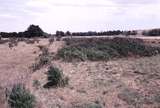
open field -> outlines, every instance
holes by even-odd
[[[0,104],[0,108],[8,108],[7,100],[5,96],[6,87],[8,90],[12,88],[14,84],[22,83],[36,98],[36,108],[160,108],[160,59],[160,55],[158,55],[147,57],[128,57],[118,58],[107,61],[92,61],[88,60],[84,61],[79,61],[67,62],[62,60],[55,57],[59,49],[66,46],[64,41],[55,41],[50,43],[49,39],[42,39],[38,38],[39,41],[32,42],[28,43],[25,41],[20,41],[15,45],[9,48],[10,44],[7,42],[0,45]],[[69,84],[64,87],[53,88],[47,89],[43,87],[47,82],[47,77],[46,73],[50,65],[56,66],[63,71],[64,75],[69,78]],[[54,56],[50,63],[45,65],[34,71],[31,68],[41,53],[41,47],[46,47],[53,56]],[[160,38],[156,37],[152,39],[148,37],[144,39],[146,44],[150,44],[154,46],[160,46]],[[33,83],[38,80],[38,85]]]

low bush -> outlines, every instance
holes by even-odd
[[[72,108],[101,108],[103,107],[99,104],[93,103],[85,103],[87,104],[83,103],[85,104],[73,105]]]
[[[35,97],[31,94],[30,93],[30,92],[25,89],[24,86],[23,86],[19,84],[17,85],[15,85],[12,89],[9,95],[9,97],[8,102],[11,108],[34,108],[35,106]]]
[[[158,47],[153,47],[145,44],[142,39],[124,38],[115,38],[111,39],[104,38],[100,39],[75,39],[71,40],[71,39],[65,39],[67,46],[59,50],[57,55],[67,61],[79,60],[80,61],[89,60],[93,61],[104,60],[108,60],[116,57],[120,58],[118,57],[138,56],[151,56],[160,53],[160,48]]]
[[[133,55],[144,56],[148,56],[157,55],[155,54],[160,53],[160,48],[156,47],[154,47],[147,45],[142,41],[144,40],[138,39],[122,38],[114,38],[110,44],[110,48],[111,47],[117,51],[120,55],[124,57],[127,56]]]
[[[14,38],[9,38],[9,40],[8,44],[9,48],[12,48],[18,45],[18,39]]]
[[[76,60],[80,60],[84,61],[86,59],[86,55],[84,55],[84,52],[83,54],[82,49],[79,49],[75,47],[68,47],[61,49],[58,53],[58,55],[68,61],[72,61],[76,59]]]
[[[41,85],[39,80],[33,80],[33,86],[38,89],[39,86]]]
[[[50,45],[55,41],[54,37],[50,37],[49,40],[49,45]]]
[[[52,58],[53,58],[51,53],[50,53],[48,48],[45,47],[41,49],[41,53],[42,52],[39,56],[39,63],[41,66],[51,63]]]
[[[66,85],[67,83],[68,85],[68,78],[66,77],[64,77],[63,72],[57,68],[52,66],[51,66],[48,71],[47,76],[48,76],[48,80],[47,84],[44,85],[44,88],[57,87],[62,87]]]
[[[50,64],[52,59],[53,59],[53,57],[51,53],[49,52],[48,48],[47,48],[43,46],[37,46],[40,48],[41,52],[41,54],[39,54],[39,55],[36,62],[32,65],[33,72],[34,71],[35,71],[39,69],[45,65]]]

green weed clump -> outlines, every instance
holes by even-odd
[[[12,89],[9,95],[9,97],[8,102],[11,108],[34,108],[35,106],[35,98],[29,91],[24,88],[25,87],[19,84],[17,85],[15,85]]]
[[[48,71],[47,74],[48,80],[47,84],[44,85],[44,88],[57,87],[63,87],[68,84],[68,79],[69,81],[68,77],[66,77],[64,76],[62,71],[56,67],[51,66]]]

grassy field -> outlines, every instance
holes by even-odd
[[[120,38],[111,40],[105,39],[94,39],[88,40],[88,39],[57,41],[51,41],[51,39],[42,39],[38,38],[36,39],[17,39],[16,41],[12,39],[6,40],[1,40],[0,45],[0,108],[8,108],[10,104],[8,100],[11,96],[14,97],[15,95],[10,95],[10,93],[17,84],[23,84],[25,88],[21,94],[17,93],[19,95],[29,97],[31,98],[25,98],[25,104],[28,104],[29,99],[35,99],[31,105],[36,108],[159,108],[160,104],[160,69],[159,40],[148,41],[127,39],[122,39]],[[47,88],[45,86],[48,82],[51,87]]]

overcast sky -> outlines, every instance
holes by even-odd
[[[57,30],[70,31],[97,31],[114,30],[118,29],[123,30],[135,29],[139,29],[160,28],[160,0],[0,0],[0,32],[3,31],[11,32],[14,31],[18,32],[19,31],[23,31],[31,24],[41,25],[40,26],[45,32],[53,33]]]

